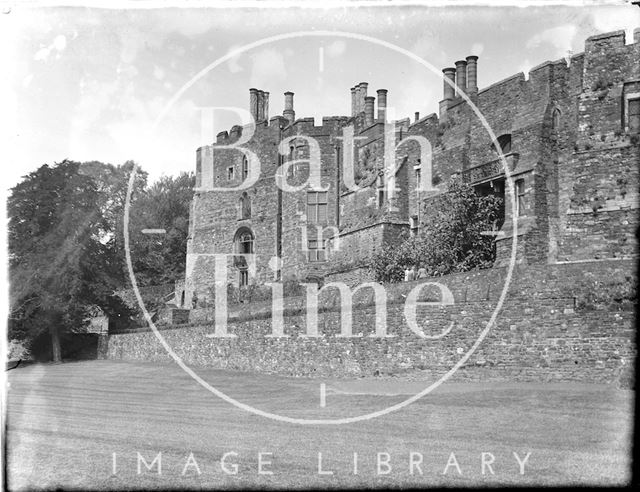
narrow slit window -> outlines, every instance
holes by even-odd
[[[556,132],[559,128],[560,124],[560,118],[561,114],[559,109],[555,108],[553,111],[552,116],[552,129]]]
[[[247,180],[246,179],[248,176],[249,171],[249,167],[248,160],[246,156],[243,157],[242,168],[243,180]]]
[[[244,287],[248,285],[249,281],[248,270],[246,269],[241,269],[239,272],[239,285],[240,287]]]
[[[525,184],[524,179],[520,179],[515,182],[516,187],[517,205],[517,216],[521,216],[525,214],[526,203],[526,199]]]

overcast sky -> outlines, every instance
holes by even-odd
[[[283,91],[294,91],[296,116],[350,115],[350,87],[361,81],[368,81],[370,96],[379,88],[389,89],[389,102],[399,118],[436,112],[442,89],[441,76],[399,53],[367,42],[336,36],[314,37],[309,36],[263,44],[216,67],[190,86],[175,102],[152,134],[150,127],[176,93],[197,74],[230,51],[271,36],[299,31],[334,30],[371,36],[409,50],[440,69],[470,54],[479,55],[478,79],[480,88],[546,61],[583,51],[584,39],[593,34],[625,28],[630,43],[633,27],[640,27],[640,8],[628,4],[615,7],[473,8],[375,7],[320,9],[269,9],[245,8],[175,9],[13,8],[1,15],[2,56],[8,58],[2,78],[2,125],[5,187],[15,186],[21,176],[45,163],[55,163],[67,158],[75,160],[97,160],[119,164],[133,158],[155,177],[195,169],[195,148],[201,144],[200,106],[248,107],[248,88],[254,87],[271,92],[270,116],[283,112]],[[230,113],[215,120],[215,133],[237,123]]]

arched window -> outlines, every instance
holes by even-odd
[[[559,129],[560,123],[560,119],[561,113],[559,109],[555,107],[552,113],[552,130],[554,130],[555,131]]]
[[[511,152],[512,147],[512,143],[511,134],[503,134],[497,138],[497,141],[503,154],[507,154]],[[496,145],[492,142],[492,149],[497,153]]]
[[[254,254],[254,236],[251,230],[246,227],[241,227],[236,233],[234,239],[234,252],[241,255]],[[240,288],[249,284],[249,276],[247,260],[244,256],[236,256],[234,259],[234,264],[238,269],[238,284]]]
[[[239,219],[243,219],[242,220],[251,218],[251,200],[247,192],[243,192],[239,200]]]
[[[254,254],[254,236],[251,230],[246,227],[242,227],[236,232],[234,240],[235,252],[239,254]]]

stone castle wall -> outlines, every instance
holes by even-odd
[[[453,173],[478,189],[496,189],[505,184],[505,171],[490,135],[466,102],[445,92],[438,115],[392,122],[397,144],[395,180],[401,191],[392,199],[380,189],[384,158],[384,110],[374,118],[372,96],[365,101],[360,83],[351,117],[326,117],[318,127],[311,118],[294,119],[293,94],[286,93],[284,115],[268,119],[268,94],[251,89],[251,108],[259,116],[255,134],[245,147],[259,155],[262,178],[247,191],[253,209],[250,219],[238,216],[242,191],[195,192],[188,245],[185,306],[190,306],[196,294],[199,308],[191,311],[189,327],[163,331],[189,363],[297,375],[345,375],[445,370],[457,356],[458,349],[468,347],[494,308],[511,254],[514,219],[510,193],[507,189],[502,235],[496,239],[497,260],[494,269],[448,276],[441,279],[454,293],[455,305],[446,309],[420,308],[433,321],[426,329],[457,319],[460,325],[438,344],[418,338],[408,331],[403,316],[403,298],[415,283],[386,286],[389,299],[389,330],[398,336],[388,339],[368,338],[376,317],[366,290],[354,296],[357,305],[353,330],[365,334],[357,339],[335,339],[339,316],[335,291],[321,295],[320,329],[328,334],[319,341],[296,337],[305,327],[302,298],[287,298],[285,323],[290,339],[272,339],[261,336],[270,329],[268,302],[233,308],[229,329],[238,333],[238,339],[216,341],[203,336],[211,331],[214,274],[212,253],[232,253],[237,246],[233,239],[243,227],[253,231],[256,267],[249,270],[250,282],[259,285],[276,280],[343,282],[353,288],[372,279],[367,259],[380,248],[398,241],[414,219],[422,226],[432,199],[442,192]],[[524,193],[517,222],[516,274],[497,324],[461,374],[470,377],[494,373],[499,377],[610,380],[623,364],[635,358],[635,336],[632,326],[633,313],[615,303],[633,289],[638,242],[640,135],[626,128],[625,96],[640,92],[640,29],[629,44],[622,31],[587,38],[584,52],[565,60],[541,63],[525,76],[522,72],[469,95],[497,137],[510,136],[510,148],[503,157],[514,180],[522,180]],[[321,149],[323,186],[328,186],[326,222],[310,224],[305,222],[307,190],[281,192],[275,184],[275,171],[282,163],[308,159],[310,150],[306,136],[315,138]],[[219,134],[216,143],[197,151],[197,181],[202,183],[207,165],[213,172],[213,184],[228,187],[241,182],[242,154],[220,147],[236,141],[243,129],[237,127]],[[112,336],[108,353],[115,358],[167,359],[150,332]],[[354,148],[355,178],[361,189],[348,191],[342,183],[343,130],[350,129],[361,138]],[[417,192],[418,172],[424,172],[418,144],[407,137],[426,137],[431,149],[435,191]],[[331,251],[327,262],[309,262],[303,230],[309,240],[319,225]],[[291,186],[307,180],[308,166],[300,161],[286,178]],[[237,286],[240,275],[233,259],[229,258],[227,282]],[[278,274],[267,265],[273,256],[282,258],[283,270]],[[277,152],[282,139],[288,139],[292,151]],[[229,167],[234,167],[234,179],[227,179]]]
[[[319,320],[320,338],[300,338],[307,325],[301,299],[289,299],[285,307],[285,338],[266,338],[271,331],[270,311],[267,303],[260,312],[239,308],[230,312],[229,332],[239,335],[233,339],[215,339],[206,337],[214,328],[201,311],[198,321],[185,327],[163,330],[162,334],[176,353],[189,365],[275,373],[292,376],[349,376],[410,374],[428,379],[444,373],[472,346],[489,319],[501,294],[507,269],[496,268],[433,279],[447,286],[454,295],[453,306],[422,306],[416,311],[426,334],[436,335],[454,321],[454,329],[440,340],[422,340],[407,328],[404,311],[404,299],[421,281],[386,286],[389,338],[370,338],[377,314],[371,303],[371,289],[362,289],[354,295],[353,333],[363,335],[355,338],[339,338],[340,316],[337,291],[329,290],[321,297]],[[612,381],[623,368],[634,362],[636,353],[633,305],[626,297],[633,297],[635,265],[629,260],[589,262],[516,267],[503,307],[493,328],[456,377],[466,379],[506,378],[510,379]],[[151,331],[114,335],[109,340],[108,357],[113,359],[166,361],[170,358]],[[426,299],[433,300],[434,292],[424,288]]]
[[[393,122],[396,145],[396,181],[400,190],[392,200],[380,193],[380,174],[384,166],[384,113],[388,98],[375,118],[371,96],[367,107],[362,92],[360,104],[351,117],[326,117],[318,127],[311,118],[294,119],[292,93],[286,93],[285,114],[268,119],[268,94],[252,90],[251,103],[258,120],[254,135],[245,147],[257,154],[261,165],[261,179],[247,191],[254,212],[249,220],[238,219],[239,201],[243,191],[196,192],[193,203],[187,261],[186,304],[190,307],[194,292],[206,305],[213,282],[213,259],[206,254],[234,252],[236,232],[245,227],[253,231],[256,267],[249,270],[250,283],[263,284],[274,279],[340,278],[352,270],[350,277],[363,272],[362,280],[369,278],[361,267],[374,252],[397,241],[413,220],[422,225],[428,214],[430,199],[442,191],[451,175],[461,173],[463,180],[475,186],[504,186],[504,170],[489,133],[467,102],[458,96],[442,101],[440,115],[433,114],[413,122],[406,119]],[[624,126],[624,94],[640,92],[640,41],[627,44],[622,31],[587,38],[584,52],[563,60],[543,63],[529,71],[528,77],[520,73],[480,90],[469,88],[469,95],[497,137],[510,135],[511,149],[504,156],[513,180],[524,180],[524,196],[518,222],[517,262],[532,264],[565,261],[632,257],[637,249],[638,165],[640,158],[640,135],[629,133]],[[327,218],[320,224],[306,223],[306,190],[281,192],[275,184],[275,169],[288,161],[301,160],[286,178],[290,185],[302,184],[308,177],[309,144],[305,137],[313,137],[319,144],[322,162],[322,185],[328,187]],[[197,150],[197,178],[202,181],[207,165],[212,169],[215,186],[235,186],[241,181],[242,153],[220,147],[235,142],[244,129],[236,127],[219,134],[216,143]],[[359,139],[353,150],[357,191],[345,189],[342,176],[343,132],[350,127]],[[411,137],[425,138],[431,146],[435,192],[417,192],[417,171],[424,172],[417,143]],[[513,223],[511,195],[507,191],[502,235],[497,238],[497,265],[506,265],[510,256]],[[316,226],[320,226],[331,253],[327,262],[310,262],[304,240],[316,235]],[[227,282],[237,285],[240,277],[233,260],[229,258]],[[282,258],[282,277],[278,277],[267,264],[274,255]],[[280,154],[277,147],[287,138],[293,151]],[[225,176],[231,166],[235,171],[232,181]]]

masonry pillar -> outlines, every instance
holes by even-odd
[[[384,89],[377,89],[378,113],[378,120],[383,122],[387,121],[386,120],[387,96],[388,90]]]

